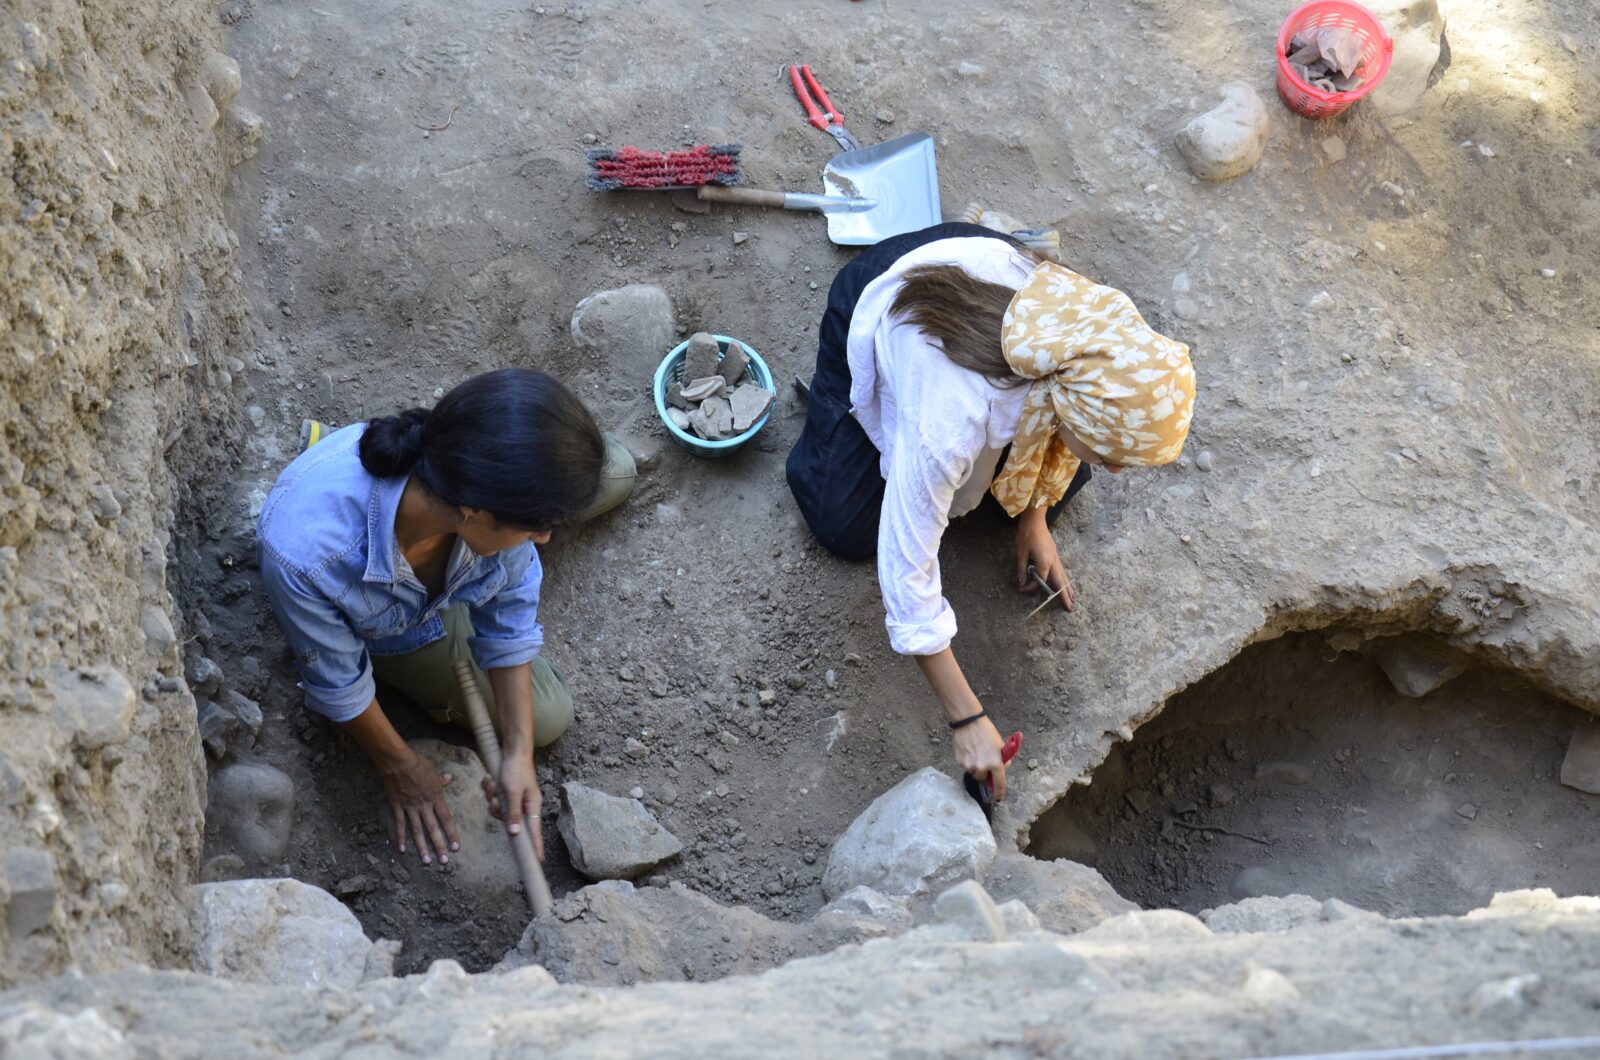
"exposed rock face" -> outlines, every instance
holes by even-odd
[[[1255,935],[1214,935],[1186,913],[1131,913],[1071,938],[1030,930],[972,884],[939,901],[945,919],[895,939],[840,950],[753,976],[732,976],[713,983],[662,983],[636,989],[558,985],[537,966],[471,977],[450,961],[438,961],[423,975],[363,983],[349,991],[259,985],[138,969],[87,978],[71,977],[0,997],[0,1051],[32,1056],[63,1048],[73,1055],[188,1055],[200,1044],[209,1055],[355,1054],[381,1046],[400,1055],[430,1056],[445,1042],[470,1053],[531,1052],[561,1056],[632,1054],[646,1041],[652,1056],[769,1055],[989,1054],[999,1041],[1044,1054],[1072,1051],[1085,1056],[1252,1056],[1279,1053],[1291,1028],[1297,1047],[1325,1052],[1369,1048],[1398,1040],[1436,1042],[1591,1034],[1600,982],[1589,958],[1600,946],[1600,916],[1534,894],[1501,901],[1490,915],[1405,921],[1362,920]],[[1008,941],[975,941],[974,924],[993,932],[997,910]]]
[[[613,796],[570,780],[562,786],[562,803],[558,825],[575,868],[592,879],[630,880],[682,851],[682,844],[656,820],[638,799]]]
[[[822,881],[824,894],[834,899],[854,887],[865,886],[892,896],[929,898],[953,884],[977,876],[995,857],[996,845],[985,816],[958,781],[931,767],[922,768],[876,799],[834,844]]]
[[[197,885],[189,889],[190,917],[194,941],[193,957],[195,970],[228,979],[259,984],[327,989],[354,987],[366,977],[376,946],[367,939],[354,915],[343,904],[323,890],[291,879],[251,879]]]
[[[191,116],[184,91],[199,86],[201,65],[220,95],[237,91],[238,75],[224,55],[213,5],[195,0],[143,0],[90,9],[69,0],[29,0],[0,17],[0,54],[7,64],[0,101],[0,153],[9,188],[0,216],[0,528],[0,792],[11,824],[0,837],[0,862],[10,870],[48,858],[59,886],[49,901],[33,886],[8,898],[7,921],[31,930],[0,934],[0,984],[75,964],[91,970],[129,959],[181,960],[184,917],[181,890],[199,861],[204,772],[195,732],[195,705],[182,679],[167,569],[178,480],[229,468],[230,456],[216,441],[217,424],[232,414],[234,379],[226,366],[243,320],[236,241],[223,220],[224,144]]]
[[[1252,87],[1239,81],[1222,86],[1220,91],[1224,101],[1211,110],[1193,119],[1177,133],[1176,144],[1196,175],[1208,180],[1226,180],[1240,175],[1255,166],[1262,156],[1270,129],[1270,123],[1264,103]]]

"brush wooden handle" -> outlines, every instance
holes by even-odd
[[[502,758],[500,748],[491,717],[470,663],[459,659],[455,664],[456,675],[480,757],[491,775],[498,781]],[[513,854],[531,910],[536,917],[549,913],[553,907],[553,897],[538,861],[533,844],[530,827],[539,827],[537,820],[530,824],[524,817],[522,830],[514,834],[508,834]],[[510,814],[502,793],[502,808]]]
[[[740,187],[729,187],[721,185],[703,185],[698,188],[698,199],[705,201],[713,201],[741,205],[784,208],[786,196],[784,192]]]

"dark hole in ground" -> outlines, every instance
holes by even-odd
[[[1485,904],[1495,891],[1548,886],[1560,894],[1589,893],[1600,876],[1600,798],[1561,786],[1559,775],[1569,736],[1585,713],[1502,671],[1472,670],[1417,700],[1398,695],[1377,665],[1360,653],[1335,653],[1321,634],[1296,634],[1253,647],[1169,702],[1162,713],[1113,750],[1087,786],[1076,787],[1034,823],[1029,853],[1095,865],[1120,892],[1140,905],[1197,911],[1256,895],[1297,893],[1344,900],[1388,915],[1460,913]]]

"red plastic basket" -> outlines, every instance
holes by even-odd
[[[1376,17],[1364,7],[1349,0],[1314,0],[1294,10],[1283,23],[1277,39],[1277,91],[1286,105],[1304,117],[1322,119],[1336,116],[1379,85],[1389,70],[1395,44]],[[1358,71],[1365,79],[1362,85],[1349,92],[1327,92],[1310,85],[1291,70],[1286,54],[1292,37],[1303,29],[1345,28],[1353,31],[1361,43],[1362,63]]]

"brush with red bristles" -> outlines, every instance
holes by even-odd
[[[586,183],[592,190],[603,191],[634,189],[660,190],[717,185],[731,186],[740,183],[740,143],[719,145],[697,145],[686,150],[656,151],[627,146],[618,149],[596,148],[588,149],[589,173]]]

